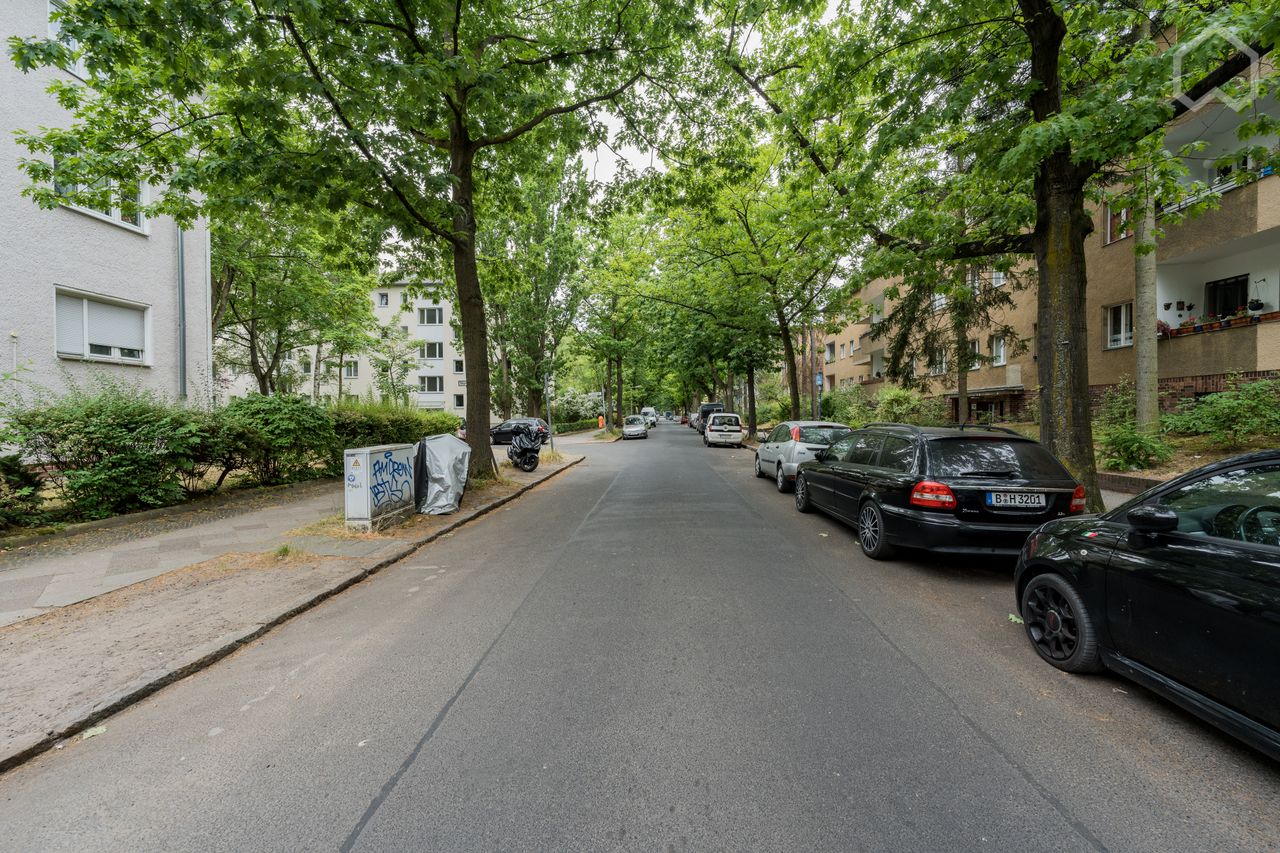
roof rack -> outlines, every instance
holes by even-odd
[[[952,424],[946,425],[950,428],[954,428],[962,431],[968,429],[977,429],[989,431],[996,431],[1021,437],[1026,437],[1010,428],[994,425],[987,425],[971,423],[961,423],[959,424]]]
[[[863,428],[882,427],[888,427],[901,428],[916,432],[921,432],[921,428],[915,425],[890,422],[872,422],[864,425]]]

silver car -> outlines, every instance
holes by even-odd
[[[647,439],[647,432],[646,417],[639,415],[629,415],[624,419],[622,439],[642,438]]]
[[[851,431],[851,427],[837,423],[818,421],[786,421],[777,425],[760,445],[755,455],[755,472],[757,477],[770,477],[774,479],[779,492],[789,492],[795,480],[797,468],[800,463],[812,460],[816,452],[824,449],[839,437]]]

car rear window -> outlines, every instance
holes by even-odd
[[[851,431],[847,428],[840,426],[800,426],[799,439],[801,443],[807,443],[827,445]]]
[[[980,438],[948,438],[928,441],[929,475],[935,477],[954,477],[987,475],[1020,477],[1026,479],[1071,479],[1070,475],[1060,463],[1042,446],[1031,441],[1014,441]]]
[[[716,415],[711,417],[711,424],[717,426],[739,426],[740,422],[738,416],[734,415]]]

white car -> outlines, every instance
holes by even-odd
[[[651,428],[656,427],[658,423],[658,416],[656,410],[652,407],[644,407],[641,411],[641,415],[644,419],[647,426]]]
[[[645,418],[640,415],[630,415],[625,418],[623,425],[622,439],[640,438],[647,439],[647,427]]]
[[[789,492],[795,480],[797,469],[801,463],[814,459],[817,452],[824,449],[834,441],[850,432],[851,428],[842,424],[820,421],[786,421],[777,425],[760,445],[755,456],[755,472],[758,477],[767,477],[773,479],[779,492]]]
[[[740,418],[737,414],[718,412],[710,415],[704,435],[704,444],[708,446],[717,445],[724,445],[742,447],[744,435]]]

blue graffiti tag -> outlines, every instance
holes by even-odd
[[[395,459],[392,451],[386,451],[381,459],[373,460],[370,477],[370,491],[375,509],[388,502],[396,504],[404,503],[412,499],[412,465],[407,462]]]

